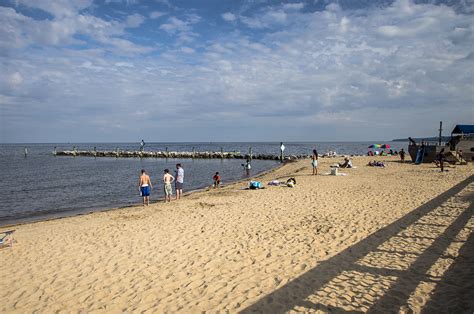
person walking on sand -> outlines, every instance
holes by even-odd
[[[164,172],[163,181],[164,185],[165,201],[171,202],[172,189],[172,185],[171,185],[175,180],[175,178],[170,174],[168,169],[165,169]]]
[[[444,172],[444,148],[442,148],[440,152],[437,154],[436,159],[439,165],[441,172]]]
[[[179,162],[176,166],[175,179],[176,179],[175,183],[176,195],[176,200],[180,199],[182,195],[183,190],[184,178],[184,170]]]
[[[401,161],[401,163],[404,163],[405,161],[405,152],[403,148],[402,148],[399,153]]]
[[[143,168],[141,171],[141,175],[139,179],[139,187],[138,187],[142,197],[143,197],[143,206],[149,205],[149,199],[150,193],[152,186],[151,181],[149,176]]]
[[[317,175],[318,158],[318,154],[316,149],[313,150],[312,159],[312,163],[313,175]]]

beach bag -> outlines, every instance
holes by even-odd
[[[259,189],[263,187],[262,183],[258,181],[250,181],[249,186],[250,189]]]

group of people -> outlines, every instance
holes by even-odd
[[[163,173],[164,172],[162,180],[164,193],[165,197],[165,202],[171,202],[171,197],[173,193],[172,186],[174,182],[176,194],[175,199],[178,200],[182,197],[184,181],[184,170],[181,164],[179,162],[176,166],[175,176],[171,175],[169,169],[164,169]],[[139,184],[138,188],[143,199],[143,205],[145,206],[149,205],[149,199],[152,187],[151,178],[143,168],[139,179]],[[213,188],[219,188],[221,184],[221,177],[218,171],[213,177]]]
[[[171,175],[169,169],[165,169],[162,180],[165,197],[165,203],[166,201],[170,202],[172,194],[172,185],[174,182],[176,194],[176,200],[180,199],[182,195],[183,191],[184,179],[184,170],[179,162],[176,166],[175,176]],[[140,175],[138,188],[143,199],[143,206],[149,205],[149,199],[152,187],[151,178],[143,168]]]
[[[311,163],[313,172],[312,173],[313,175],[317,175],[318,167],[318,153],[316,149],[314,149],[312,153],[311,160],[312,160]],[[339,163],[337,166],[341,168],[353,168],[353,165],[351,160],[347,157],[345,157],[343,163]]]

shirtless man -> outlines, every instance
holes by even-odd
[[[141,170],[141,175],[139,181],[139,187],[138,187],[142,197],[143,197],[143,206],[149,205],[149,199],[150,193],[152,186],[150,178],[146,173],[144,169]]]
[[[165,169],[164,172],[163,181],[164,185],[165,201],[171,202],[172,189],[172,185],[171,185],[175,180],[175,178],[170,174],[168,169]]]

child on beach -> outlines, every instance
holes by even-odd
[[[219,188],[220,186],[221,180],[221,176],[220,178],[219,172],[218,173],[217,171],[213,177],[213,187],[215,188]]]
[[[401,163],[404,163],[405,161],[405,152],[403,148],[402,148],[399,153],[401,161]]]
[[[170,174],[169,173],[169,169],[165,169],[164,172],[163,181],[164,185],[165,201],[171,202],[172,188],[172,183],[174,182],[175,178]]]
[[[318,158],[318,154],[316,149],[313,150],[312,159],[312,163],[313,175],[317,175]]]
[[[146,172],[143,168],[141,171],[141,175],[139,179],[139,189],[140,193],[143,198],[143,206],[149,205],[149,199],[150,193],[152,186],[150,178],[146,173]]]

